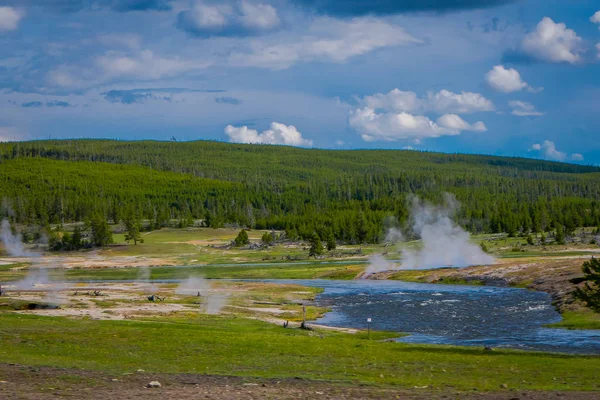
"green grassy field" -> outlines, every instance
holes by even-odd
[[[311,379],[394,386],[408,388],[427,386],[432,389],[479,390],[487,391],[500,390],[501,384],[513,389],[546,390],[600,390],[597,372],[600,368],[600,358],[505,351],[486,352],[480,349],[436,346],[423,346],[379,341],[391,335],[376,332],[369,341],[365,333],[353,334],[320,331],[312,332],[290,329],[249,319],[199,315],[176,319],[156,319],[144,321],[95,321],[9,314],[0,314],[0,358],[5,362],[36,366],[40,365],[97,370],[118,373],[134,372],[138,369],[164,373],[194,373],[279,378],[297,377]]]
[[[558,323],[554,324],[548,325],[549,327],[573,329],[593,329],[600,330],[600,314],[594,312],[590,310],[584,309],[576,311],[567,311],[562,314],[563,320]]]

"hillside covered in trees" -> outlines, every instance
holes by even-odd
[[[191,221],[201,219],[206,225],[216,227],[231,224],[253,228],[285,229],[289,235],[310,236],[313,232],[332,231],[338,240],[351,243],[379,241],[386,219],[391,216],[402,222],[408,217],[407,198],[412,195],[440,202],[445,191],[454,194],[462,204],[457,220],[471,232],[540,232],[561,225],[570,230],[580,226],[598,226],[600,222],[600,168],[518,158],[386,150],[324,150],[200,141],[196,142],[173,142],[89,140],[65,140],[0,143],[0,216],[21,223],[43,224],[87,220],[95,215],[118,222],[126,212],[134,211],[157,227],[167,225],[173,220]]]

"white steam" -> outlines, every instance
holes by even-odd
[[[27,276],[21,280],[9,285],[12,290],[22,291],[33,290],[42,290],[46,292],[44,301],[58,305],[65,301],[58,296],[60,291],[67,288],[64,279],[56,280],[51,280],[47,268],[34,265],[39,263],[40,254],[26,250],[19,234],[13,234],[8,220],[4,219],[1,224],[0,229],[0,237],[9,256],[18,257],[25,257],[29,258],[33,265],[28,270]]]
[[[441,267],[449,267],[462,268],[474,265],[484,265],[494,263],[494,258],[484,252],[481,248],[470,241],[470,234],[454,222],[453,217],[460,206],[454,196],[446,193],[445,204],[438,206],[423,201],[415,197],[412,200],[408,230],[414,236],[421,240],[421,249],[405,249],[402,253],[402,262],[400,266],[386,260],[381,256],[374,256],[369,259],[370,263],[365,272],[365,276],[378,272],[402,269],[429,269]],[[394,238],[400,239],[406,236],[396,228],[394,231],[389,230],[386,240]]]
[[[200,306],[200,311],[209,314],[217,314],[227,305],[228,295],[220,293],[214,293],[208,280],[200,276],[191,276],[177,287],[176,292],[177,294],[189,296],[198,296],[203,300]]]
[[[9,256],[18,257],[33,257],[38,255],[26,250],[22,242],[21,237],[18,233],[13,234],[8,220],[3,219],[0,227],[0,238]]]
[[[144,266],[139,269],[135,283],[140,285],[145,294],[155,295],[158,291],[158,288],[152,283],[151,278],[151,273],[150,268]]]

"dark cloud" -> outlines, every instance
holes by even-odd
[[[129,11],[142,11],[149,10],[162,11],[166,11],[171,10],[170,0],[117,0],[113,1],[112,8],[116,11],[126,12]]]
[[[139,104],[144,102],[149,99],[155,99],[159,98],[155,96],[150,92],[146,92],[139,90],[111,90],[102,94],[106,100],[112,103],[133,104]]]
[[[45,103],[45,106],[50,108],[57,107],[65,108],[73,106],[69,103],[64,101],[54,100],[53,101],[49,101]],[[24,108],[40,108],[44,106],[44,103],[40,101],[29,101],[31,102],[27,102],[20,104]]]
[[[152,88],[150,89],[113,90],[101,93],[107,101],[112,103],[133,104],[139,104],[144,103],[148,100],[161,100],[171,102],[171,94],[178,94],[188,92],[219,93],[224,92],[223,90],[202,90],[179,88]]]
[[[222,104],[238,105],[242,103],[243,102],[239,99],[232,97],[217,97],[216,99],[215,97],[215,102]]]
[[[0,0],[0,5],[27,7],[42,7],[47,10],[58,12],[76,12],[84,10],[105,9],[110,9],[120,12],[153,10],[160,11],[166,11],[171,10],[171,0]]]
[[[293,2],[308,9],[327,14],[337,16],[356,16],[373,14],[374,15],[386,15],[410,12],[447,12],[472,9],[478,9],[499,6],[516,2],[522,0],[293,0]]]
[[[39,108],[43,106],[43,103],[39,101],[29,101],[31,102],[26,102],[21,105],[24,108]]]
[[[55,101],[46,102],[46,106],[49,107],[59,107],[66,108],[71,106],[71,104],[67,102],[63,101],[59,101],[55,100]]]

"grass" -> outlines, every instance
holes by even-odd
[[[140,368],[150,372],[215,374],[275,378],[300,378],[405,387],[427,386],[433,389],[476,390],[493,391],[505,384],[512,389],[545,390],[600,390],[597,374],[600,366],[600,357],[556,355],[510,351],[485,352],[481,349],[437,346],[424,346],[380,341],[390,334],[375,332],[369,341],[364,333],[356,335],[334,332],[311,332],[289,329],[249,319],[201,315],[175,319],[155,319],[144,321],[110,321],[80,320],[4,313],[0,315],[0,359],[7,363],[16,363],[33,366],[50,366],[96,370],[114,373],[133,372]]]
[[[269,265],[253,266],[218,266],[176,267],[156,267],[150,268],[150,278],[154,280],[181,279],[194,275],[200,275],[210,279],[314,279],[318,278],[341,279],[351,279],[364,267],[352,265],[320,263],[312,264]],[[64,271],[64,278],[71,281],[102,280],[132,280],[138,277],[140,268],[100,268],[98,269],[75,269]]]
[[[566,311],[562,313],[563,320],[554,324],[548,325],[548,327],[556,328],[577,329],[600,329],[600,314],[587,309],[583,309],[576,311]]]

